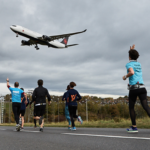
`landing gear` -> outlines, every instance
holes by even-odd
[[[16,33],[16,37],[18,37],[18,33]]]
[[[35,47],[37,51],[38,49],[39,51],[39,46],[38,48],[37,43]]]

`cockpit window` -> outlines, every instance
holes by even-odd
[[[14,27],[16,27],[16,25],[11,25]]]

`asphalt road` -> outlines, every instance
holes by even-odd
[[[79,128],[75,131],[68,130],[67,128],[62,128],[46,127],[44,128],[44,132],[39,132],[39,128],[35,129],[32,127],[25,127],[25,129],[19,132],[15,132],[15,127],[8,127],[0,126],[0,150],[55,150],[98,150],[96,149],[105,150],[149,150],[150,148],[150,130],[148,129],[139,129],[139,133],[127,133],[125,129],[99,128]]]

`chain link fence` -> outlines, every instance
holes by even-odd
[[[93,97],[83,97],[83,99],[82,100],[78,102],[78,109],[77,113],[81,116],[84,121],[90,121],[105,120],[109,120],[113,119],[115,122],[119,122],[122,119],[130,119],[128,105],[128,100],[126,99],[115,100],[111,99],[105,99]],[[65,114],[65,102],[61,100],[63,98],[56,96],[52,96],[52,100],[51,105],[46,104],[46,111],[44,116],[45,120],[45,123],[58,122],[66,121]],[[15,123],[15,122],[12,110],[12,104],[11,99],[9,100],[2,101],[2,99],[1,98],[0,105],[0,109],[1,107],[0,114],[0,123]],[[138,99],[135,105],[136,118],[141,118],[148,117],[146,113],[143,109],[141,105],[139,100]],[[29,104],[26,109],[25,118],[25,123],[29,123],[33,122],[34,108],[34,104],[32,104],[30,109]],[[27,96],[31,102],[31,95]]]

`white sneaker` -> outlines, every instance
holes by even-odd
[[[83,121],[81,117],[79,115],[78,117],[78,121],[82,124],[83,124]]]

